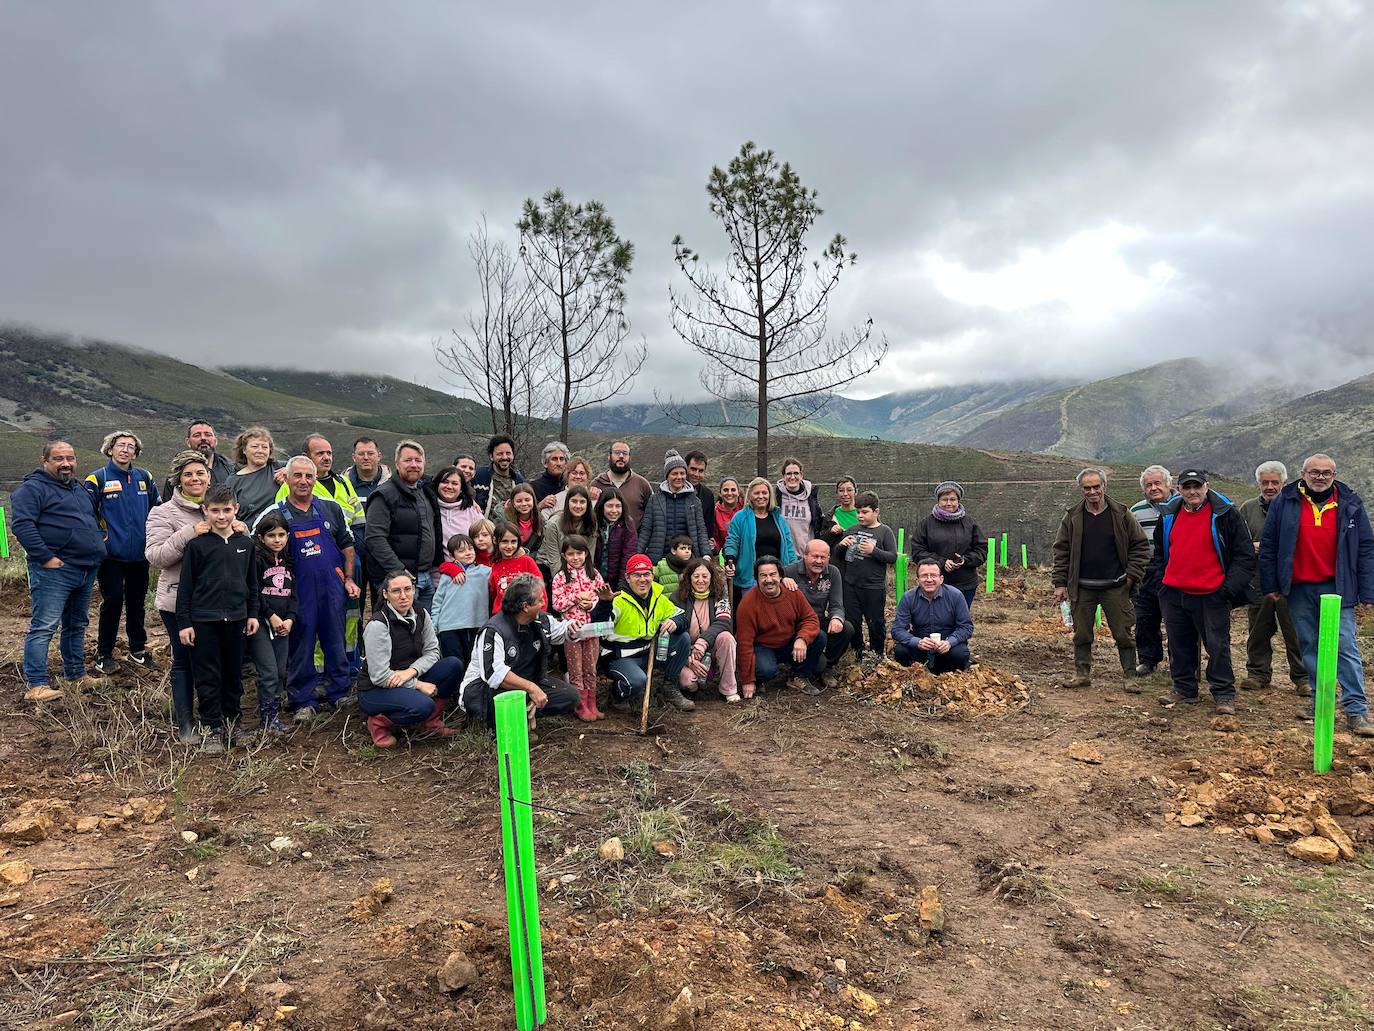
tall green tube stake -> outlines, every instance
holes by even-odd
[[[1027,545],[1023,543],[1021,546],[1021,560],[1023,569],[1028,568],[1028,554]]]
[[[996,546],[997,542],[995,538],[987,538],[988,545],[986,577],[986,593],[994,593]]]
[[[894,573],[894,584],[896,597],[899,602],[906,590],[908,575],[908,560],[905,554],[904,539],[904,528],[899,528],[897,532],[897,558]]]
[[[537,876],[533,847],[532,804],[526,695],[515,690],[499,693],[495,699],[502,838],[516,1024],[518,1031],[529,1031],[546,1021],[546,1001],[539,921]]]
[[[1100,605],[1096,608],[1094,628],[1100,628],[1102,623],[1103,613]]]
[[[1007,554],[1008,546],[1008,532],[1003,532],[1000,537],[999,564],[1002,568],[1008,568],[1008,558]]]
[[[1314,720],[1314,772],[1329,773],[1332,761],[1337,660],[1341,613],[1341,595],[1325,594],[1321,596]]]
[[[0,558],[9,558],[8,534],[6,527],[5,510],[3,506],[0,506]]]

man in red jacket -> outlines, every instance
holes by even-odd
[[[1179,475],[1178,484],[1181,495],[1166,503],[1155,529],[1154,551],[1144,583],[1162,582],[1159,594],[1168,636],[1169,664],[1173,685],[1170,694],[1161,699],[1162,704],[1195,703],[1198,699],[1199,645],[1204,643],[1209,657],[1206,672],[1216,714],[1234,715],[1235,681],[1231,658],[1231,608],[1249,602],[1256,561],[1252,539],[1245,520],[1226,498],[1209,490],[1206,472],[1190,468]]]
[[[783,591],[782,586],[782,567],[778,557],[764,555],[755,562],[756,585],[741,598],[736,616],[737,660],[742,697],[753,698],[757,682],[770,680],[778,675],[780,666],[790,664],[794,672],[787,686],[814,696],[820,691],[817,681],[825,642],[817,616],[802,591]]]

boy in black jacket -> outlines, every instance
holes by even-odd
[[[192,649],[192,673],[201,716],[209,731],[201,749],[209,754],[221,754],[226,741],[231,744],[241,711],[241,668],[245,638],[257,632],[259,607],[253,541],[243,533],[232,530],[238,507],[231,489],[223,484],[210,490],[203,505],[210,531],[192,538],[185,550],[177,598],[177,623],[181,642]]]
[[[887,571],[896,561],[896,539],[892,530],[879,522],[879,498],[874,492],[865,491],[856,499],[857,523],[845,533],[836,550],[836,563],[842,571],[844,584],[843,595],[847,619],[855,629],[852,643],[856,656],[861,658],[863,649],[863,625],[867,625],[869,648],[879,656],[884,654],[886,635],[885,605],[887,588]]]

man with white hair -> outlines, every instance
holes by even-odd
[[[1242,689],[1265,689],[1272,685],[1272,639],[1277,629],[1282,633],[1290,677],[1298,695],[1304,697],[1311,695],[1309,679],[1303,663],[1301,648],[1286,600],[1281,596],[1277,601],[1262,595],[1259,601],[1248,605],[1247,676],[1238,683]],[[1258,556],[1265,521],[1272,502],[1286,485],[1288,477],[1285,465],[1278,461],[1265,461],[1255,469],[1255,478],[1260,494],[1240,505],[1238,510],[1247,523]],[[1260,588],[1258,569],[1253,585],[1257,592]]]
[[[544,471],[530,482],[541,508],[550,510],[554,505],[554,498],[564,487],[564,476],[571,452],[566,444],[560,441],[552,441],[543,448],[541,455]]]
[[[1330,456],[1318,453],[1305,460],[1299,482],[1285,486],[1272,503],[1265,522],[1259,555],[1261,588],[1273,602],[1285,598],[1301,645],[1308,678],[1315,683],[1322,595],[1331,593],[1341,597],[1337,663],[1339,703],[1346,715],[1350,732],[1363,737],[1374,737],[1374,726],[1368,718],[1362,659],[1356,635],[1356,608],[1374,606],[1374,534],[1362,499],[1349,486],[1336,479],[1336,464]],[[1309,702],[1304,718],[1313,719],[1313,705]]]
[[[1161,583],[1147,581],[1141,583],[1132,598],[1136,615],[1135,631],[1138,663],[1135,672],[1142,677],[1151,674],[1164,659],[1164,645],[1161,627],[1163,620],[1158,594]],[[1173,489],[1173,478],[1168,469],[1160,465],[1151,465],[1141,473],[1139,480],[1144,496],[1143,500],[1130,507],[1130,511],[1142,528],[1150,544],[1149,556],[1153,558],[1153,542],[1154,530],[1164,510],[1177,494]]]

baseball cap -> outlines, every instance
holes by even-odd
[[[1201,484],[1208,482],[1208,475],[1205,470],[1197,469],[1188,469],[1179,474],[1176,482],[1180,485],[1191,482],[1195,482]]]
[[[649,572],[653,572],[653,562],[646,554],[640,553],[631,557],[628,561],[625,568],[627,574],[636,573]]]

